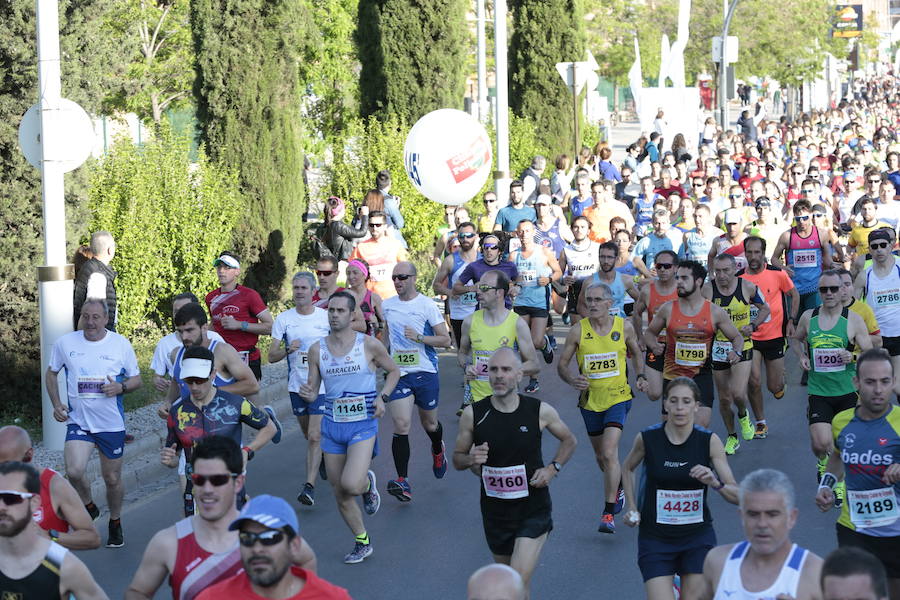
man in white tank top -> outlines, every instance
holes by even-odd
[[[741,518],[747,540],[738,543],[718,546],[708,553],[703,567],[703,586],[695,599],[751,600],[785,598],[789,597],[795,600],[821,600],[819,579],[823,561],[820,557],[790,542],[790,533],[797,521],[798,510],[795,506],[795,497],[793,485],[785,474],[773,469],[759,469],[746,476],[739,487]]]

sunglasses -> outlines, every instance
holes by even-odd
[[[745,196],[742,194],[731,194],[733,195],[729,195],[729,198],[735,199],[742,198]]]
[[[819,286],[818,290],[822,294],[828,293],[832,294],[836,294],[840,290],[840,286]]]
[[[414,276],[410,274],[399,274],[397,275],[392,275],[392,280],[397,281],[397,280],[401,281],[405,281]]]
[[[208,378],[192,377],[187,377],[182,380],[188,385],[201,385],[205,383],[210,380]]]
[[[461,239],[470,239],[475,237],[478,235],[475,233],[462,233],[457,236]]]
[[[497,199],[495,198],[491,198],[483,200],[485,201],[483,202],[487,203],[492,203],[497,201]]]
[[[818,213],[813,213],[812,217],[813,216],[815,218],[822,218],[826,216],[824,213],[820,213],[816,212]]]
[[[322,277],[330,276],[334,274],[336,271],[332,270],[316,270],[315,272],[317,276]]]
[[[35,495],[31,493],[14,491],[10,490],[0,490],[0,500],[7,506],[12,506],[17,505],[34,496]]]
[[[370,228],[375,228],[382,227],[386,224],[382,222],[383,223],[369,223],[368,226]]]
[[[805,215],[801,216],[795,216],[795,219],[798,221],[805,221],[809,219],[810,217],[810,215]]]
[[[251,548],[257,541],[264,546],[273,546],[278,544],[284,540],[286,536],[283,531],[275,530],[268,530],[257,533],[242,531],[239,534],[239,541],[242,546]]]
[[[194,485],[198,487],[203,487],[208,482],[215,487],[220,487],[226,484],[233,479],[237,477],[237,475],[231,474],[217,474],[205,476],[194,473],[191,475],[191,479]]]
[[[704,187],[704,183],[694,183],[692,186],[697,188]]]
[[[483,244],[482,248],[485,250],[494,250],[499,248],[499,244]]]
[[[655,266],[657,269],[661,269],[665,270],[673,268],[674,264],[672,263],[656,263]]]
[[[884,249],[889,247],[889,243],[887,242],[879,243],[875,242],[877,243],[870,243],[869,245],[870,249]]]
[[[492,290],[497,290],[502,288],[500,288],[495,286],[491,286],[486,284],[479,284],[477,287],[478,290],[482,292],[486,292]]]
[[[880,179],[869,179],[868,182],[870,183],[879,184],[883,181]]]

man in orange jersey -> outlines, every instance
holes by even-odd
[[[394,267],[400,262],[407,260],[407,252],[400,241],[388,234],[386,225],[387,221],[384,213],[380,211],[372,211],[369,216],[368,226],[372,237],[356,246],[351,255],[350,259],[361,258],[369,265],[370,278],[366,283],[369,290],[377,293],[383,300],[396,295],[391,277]]]

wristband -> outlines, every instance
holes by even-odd
[[[718,484],[718,486],[714,485],[710,486],[713,490],[718,491],[724,488],[725,486],[724,482],[723,482],[717,478]]]
[[[248,446],[244,446],[242,449],[247,453],[247,462],[251,461],[254,457],[255,456],[255,452]]]
[[[241,322],[241,331],[247,332],[246,331],[248,330],[249,322],[248,322],[244,321],[246,322]]]
[[[818,489],[826,488],[833,489],[837,482],[837,477],[833,474],[825,472],[822,477]]]
[[[58,542],[59,538],[59,534],[60,535],[58,531],[53,529],[49,529],[47,532],[50,539],[54,542]]]

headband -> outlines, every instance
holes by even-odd
[[[369,272],[365,265],[360,261],[355,259],[348,262],[348,266],[354,266],[360,270],[363,274],[367,280],[369,276]]]

